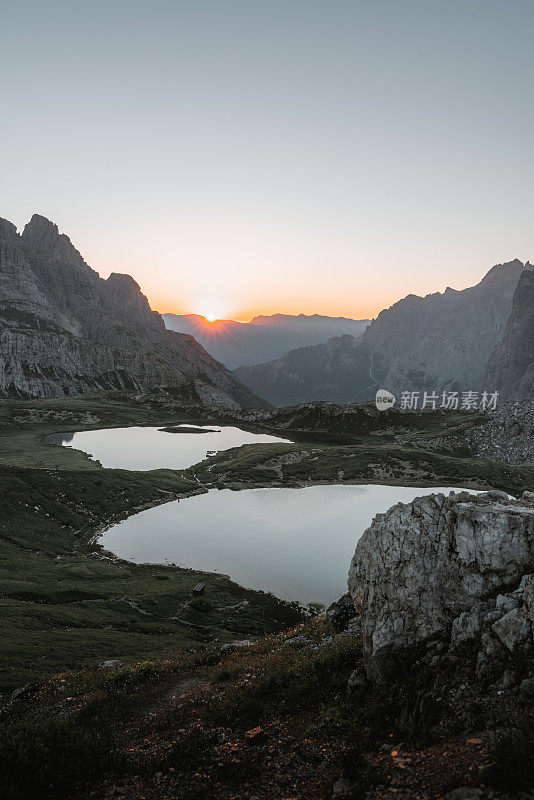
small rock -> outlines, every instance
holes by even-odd
[[[233,650],[255,645],[251,640],[236,640],[236,641],[229,643],[223,645],[220,649],[220,653],[230,652],[235,651]]]
[[[488,497],[497,501],[501,500],[508,503],[509,495],[505,492],[498,490],[491,490],[486,493]]]
[[[456,789],[452,791],[446,795],[445,800],[478,800],[478,799],[482,793],[481,790],[475,787],[464,786]]]
[[[513,608],[492,625],[492,629],[503,643],[511,653],[527,641],[529,634],[530,624],[527,618],[525,610],[516,607]]]
[[[355,669],[351,674],[348,680],[347,687],[349,694],[359,691],[368,687],[370,683],[366,675],[365,670],[362,665]]]
[[[332,634],[336,634],[346,630],[350,621],[356,617],[356,612],[353,599],[348,592],[340,597],[327,608],[325,613],[327,625]]]
[[[503,615],[515,608],[519,605],[519,601],[517,597],[514,597],[510,595],[505,595],[501,594],[496,597],[496,610],[501,611]]]
[[[24,693],[24,687],[20,688],[16,688],[13,692],[11,696],[11,701],[12,703],[19,697]]]
[[[501,618],[502,616],[501,612],[496,610],[493,610],[488,613],[484,618],[484,623],[488,625],[490,625]]]
[[[504,689],[509,689],[516,684],[516,677],[514,672],[510,669],[506,669],[503,674],[502,681],[502,685]]]
[[[332,800],[337,800],[341,798],[349,797],[351,795],[353,788],[353,784],[349,781],[345,779],[340,779],[334,783],[333,788]]]
[[[267,740],[267,736],[262,728],[259,726],[250,730],[245,733],[245,739],[248,745],[257,745],[265,743]]]
[[[122,662],[119,660],[114,659],[116,660],[107,660],[99,664],[99,667],[103,669],[108,669],[112,670],[117,669],[121,666]]]
[[[311,640],[304,636],[300,635],[293,637],[289,638],[284,641],[284,645],[287,645],[298,649],[304,647],[309,644],[310,644]]]
[[[534,678],[529,678],[523,680],[520,685],[520,691],[521,699],[526,702],[530,702],[534,701]]]

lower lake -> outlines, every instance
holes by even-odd
[[[434,492],[450,493],[451,488],[425,488],[377,485],[319,485],[302,488],[262,488],[237,491],[211,490],[204,494],[169,503],[141,512],[110,528],[99,540],[106,549],[125,559],[140,563],[170,563],[195,569],[228,574],[236,582],[249,588],[264,590],[288,600],[329,603],[346,591],[348,569],[357,541],[375,516],[399,502],[409,502],[416,497]]]

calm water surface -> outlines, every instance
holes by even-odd
[[[281,598],[306,602],[316,601],[329,603],[346,590],[347,574],[356,543],[375,515],[386,510],[399,501],[409,502],[418,496],[440,491],[448,495],[450,488],[426,488],[372,485],[324,485],[302,488],[277,488],[241,490],[211,490],[205,494],[173,502],[136,514],[109,529],[100,540],[104,547],[123,558],[137,562],[172,563],[201,570],[225,573],[241,585],[272,592]]]
[[[290,441],[282,438],[269,435],[252,433],[233,426],[198,426],[185,424],[176,426],[176,429],[194,429],[202,432],[194,433],[170,433],[156,427],[132,427],[52,434],[45,439],[49,443],[71,447],[83,451],[107,468],[119,468],[144,471],[161,468],[184,469],[190,467],[205,458],[208,451],[225,450],[247,444],[263,444]]]

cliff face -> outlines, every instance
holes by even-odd
[[[235,408],[265,406],[263,402],[244,386],[222,365],[214,359],[190,336],[167,331],[160,315],[153,311],[138,285],[129,275],[113,274],[105,281],[88,266],[67,237],[59,232],[55,224],[35,214],[20,236],[11,223],[0,219],[0,397],[46,397],[122,388],[137,390],[191,386],[203,401]]]
[[[534,494],[526,491],[520,500],[509,499],[503,492],[492,491],[475,496],[466,493],[421,497],[408,504],[399,503],[384,514],[378,514],[358,542],[349,573],[349,590],[361,619],[369,653],[379,667],[384,660],[424,648],[432,652],[439,643],[453,650],[465,642],[478,642],[477,673],[482,676],[493,662],[515,652],[532,652],[534,631]]]
[[[516,260],[492,267],[478,285],[459,291],[450,289],[423,297],[409,296],[380,313],[367,330],[363,339],[373,356],[373,374],[381,386],[397,394],[402,391],[445,390],[463,391],[489,389],[484,384],[484,368],[494,346],[502,335],[511,310],[514,291],[522,271],[533,267]]]
[[[514,294],[511,314],[509,318],[502,338],[493,351],[487,365],[486,374],[486,382],[500,392],[502,398],[534,398],[534,273],[526,269],[521,275]]]
[[[503,334],[511,310],[514,291],[521,273],[533,266],[515,260],[494,266],[476,286],[460,291],[450,289],[423,297],[410,295],[381,312],[359,339],[351,341],[346,337],[313,347],[295,350],[277,361],[237,370],[235,374],[247,385],[277,405],[319,399],[341,402],[372,400],[378,388],[388,389],[398,397],[404,391],[495,391],[492,381],[486,385],[484,369],[492,350]]]

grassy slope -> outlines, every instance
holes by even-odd
[[[484,717],[476,703],[466,703],[464,693],[460,710],[449,708],[449,702],[428,702],[435,676],[425,668],[412,668],[410,675],[362,688],[350,697],[345,689],[352,670],[363,663],[363,647],[359,632],[331,637],[321,617],[233,652],[204,654],[179,653],[166,660],[146,661],[114,672],[103,669],[66,672],[22,695],[5,713],[0,734],[0,774],[6,772],[5,800],[61,800],[68,797],[160,800],[165,797],[187,800],[248,800],[253,796],[278,800],[293,798],[323,800],[332,796],[332,786],[341,776],[353,785],[349,797],[376,800],[393,797],[440,800],[454,788],[484,780],[499,786],[529,787],[534,779],[531,755],[532,723],[521,740],[510,721],[514,719],[513,708],[497,706],[492,713],[493,732],[483,731]],[[466,689],[463,663],[439,677],[451,697]],[[502,752],[501,731],[507,730],[506,751]],[[424,712],[418,713],[422,695],[427,698]],[[510,795],[492,794],[495,800],[510,800]],[[465,725],[477,734],[463,734]]]
[[[298,611],[266,594],[245,590],[224,577],[168,566],[137,565],[103,558],[90,538],[104,523],[122,518],[142,508],[200,491],[196,480],[172,469],[138,472],[102,469],[77,451],[43,444],[43,437],[59,427],[57,422],[18,423],[11,420],[25,410],[22,404],[1,405],[2,427],[0,438],[2,462],[40,464],[40,468],[0,465],[0,636],[3,644],[0,666],[0,693],[5,693],[29,681],[62,669],[111,658],[132,659],[173,651],[181,647],[202,647],[213,639],[228,640],[277,630],[300,619]],[[127,421],[154,423],[158,412],[136,408],[108,409],[103,402],[99,417],[107,424],[123,424]],[[80,400],[25,405],[29,407],[96,409],[98,401]],[[200,579],[208,583],[205,599],[192,599],[190,591]],[[184,417],[167,413],[167,420],[175,422]],[[246,599],[248,604],[228,609]]]
[[[275,480],[281,485],[327,482],[376,483],[422,486],[461,486],[484,489],[497,488],[516,495],[534,486],[534,466],[517,466],[470,457],[466,454],[416,449],[407,443],[387,442],[381,437],[360,437],[361,445],[299,445],[293,444],[249,445],[219,454],[197,466],[195,475],[204,482],[212,482],[215,486],[259,484]],[[274,460],[306,449],[307,454],[302,460],[280,464],[278,472],[272,466]]]

